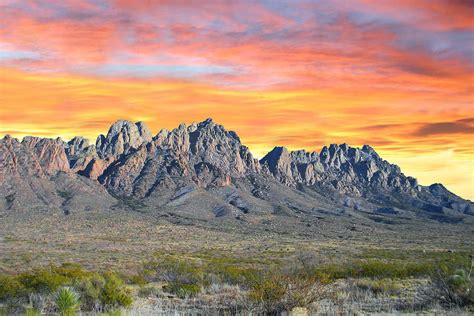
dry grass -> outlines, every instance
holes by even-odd
[[[4,215],[0,222],[0,272],[4,273],[15,272],[26,269],[33,261],[36,266],[50,263],[75,262],[94,269],[104,269],[111,268],[131,272],[136,271],[153,253],[186,254],[209,253],[240,258],[259,258],[278,261],[294,258],[300,252],[313,253],[315,263],[339,262],[343,263],[367,254],[371,249],[373,258],[379,256],[381,251],[392,250],[392,256],[407,253],[423,254],[438,251],[472,251],[474,247],[474,234],[471,227],[464,225],[442,225],[434,223],[429,226],[420,225],[388,227],[384,225],[365,227],[361,224],[351,224],[340,220],[336,223],[329,221],[321,222],[319,227],[310,227],[308,232],[296,224],[279,223],[279,217],[271,217],[273,228],[264,230],[260,224],[218,221],[214,223],[205,223],[197,222],[192,225],[179,225],[171,224],[165,220],[131,212],[110,211],[73,214],[66,216],[59,214],[54,215],[38,213],[29,214],[20,221],[16,215]],[[355,230],[346,228],[356,226]]]

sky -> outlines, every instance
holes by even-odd
[[[469,0],[414,0],[252,1],[54,0],[0,0],[0,136],[10,134],[16,137],[31,135],[69,139],[76,135],[86,136],[93,142],[99,133],[106,133],[109,126],[117,119],[145,121],[153,132],[210,117],[230,130],[234,130],[257,157],[261,157],[275,146],[319,151],[322,146],[333,143],[347,143],[354,146],[371,144],[383,158],[400,165],[405,174],[415,176],[421,184],[442,183],[450,190],[466,198],[474,199],[474,93],[473,89],[474,57],[474,2]]]

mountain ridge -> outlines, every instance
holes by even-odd
[[[192,216],[209,218],[230,215],[239,217],[268,213],[275,214],[282,210],[292,216],[339,211],[349,216],[359,216],[364,213],[414,217],[420,216],[435,220],[448,222],[469,221],[474,213],[473,203],[450,192],[442,184],[419,185],[415,178],[404,175],[399,167],[381,158],[371,146],[353,147],[346,144],[324,146],[319,153],[302,150],[290,151],[284,147],[276,147],[258,161],[235,133],[210,119],[187,126],[183,123],[170,131],[163,129],[153,136],[145,123],[120,120],[111,125],[106,135],[98,135],[95,145],[79,135],[66,142],[59,138],[24,137],[22,141],[7,135],[0,140],[0,199],[0,209],[7,210],[26,208],[36,205],[46,209],[52,205],[66,212],[74,211],[77,206],[84,197],[88,198],[79,209],[94,209],[97,199],[101,208],[109,208],[127,197],[142,201],[145,209],[150,211],[181,207]],[[66,181],[71,188],[69,200],[60,196]],[[197,215],[193,208],[201,207],[204,211]]]

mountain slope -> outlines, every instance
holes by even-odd
[[[77,211],[101,209],[106,209],[114,205],[114,200],[101,185],[90,179],[77,175],[71,167],[65,148],[67,145],[59,139],[48,139],[33,137],[25,137],[22,142],[6,135],[0,142],[0,197],[0,210],[7,211],[21,211],[21,212],[50,210],[63,212],[67,214],[73,211]]]

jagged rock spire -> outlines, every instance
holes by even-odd
[[[135,123],[125,120],[119,120],[110,127],[107,136],[101,135],[97,138],[96,145],[98,156],[103,159],[109,157],[116,157],[128,153],[131,149],[135,149],[144,143],[150,142],[152,139],[151,133],[144,122],[139,122]]]
[[[374,187],[391,191],[399,190],[414,196],[419,189],[416,179],[404,176],[399,167],[382,160],[372,147],[365,145],[361,149],[343,144],[332,144],[322,148],[319,154],[302,151],[289,152],[285,147],[276,147],[259,162],[277,179],[284,184],[294,186],[299,183],[307,185],[321,184],[331,189],[345,194],[360,195]]]

